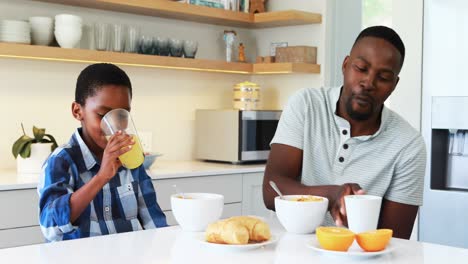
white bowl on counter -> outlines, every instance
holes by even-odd
[[[221,217],[224,205],[224,196],[219,194],[209,193],[179,193],[171,196],[171,204],[172,212],[176,220],[183,230],[188,231],[204,231],[209,224],[216,221]]]
[[[324,197],[316,196],[311,197],[322,198],[322,201],[295,201],[299,198],[305,197],[311,195],[284,195],[282,200],[279,196],[275,197],[275,206],[276,214],[280,222],[288,232],[298,234],[304,234],[313,233],[317,227],[321,225],[324,219],[328,206],[328,199]]]

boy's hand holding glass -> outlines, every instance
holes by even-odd
[[[122,165],[129,169],[134,169],[140,166],[144,160],[143,150],[135,127],[130,113],[124,109],[115,109],[108,112],[101,120],[101,128],[105,134],[109,141],[105,151],[109,148],[108,155],[113,156],[117,154],[116,158],[118,157]],[[133,142],[130,149],[127,144],[126,146],[124,140],[130,140]],[[110,148],[111,140],[112,142],[112,153]],[[118,151],[118,147],[123,148],[122,150]],[[117,138],[115,144],[113,137]],[[118,146],[114,148],[114,144]],[[121,137],[125,136],[125,138]]]
[[[128,153],[134,148],[135,142],[132,136],[127,134],[122,133],[122,131],[117,131],[116,133],[108,138],[108,142],[106,147],[104,150],[100,169],[99,174],[107,180],[109,180],[116,175],[117,171],[122,164],[122,163],[119,157]]]

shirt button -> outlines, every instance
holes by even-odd
[[[342,162],[344,162],[344,158],[343,157],[339,157],[339,161]]]
[[[348,144],[344,144],[343,147],[344,149],[348,149],[349,145],[348,147]]]
[[[343,130],[342,133],[343,135],[347,135],[348,131],[347,130]]]
[[[110,208],[109,210],[109,207],[105,207],[105,211],[108,212],[109,212]]]

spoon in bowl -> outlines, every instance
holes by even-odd
[[[176,192],[176,194],[179,194],[180,196],[180,198],[185,199],[184,195],[176,184],[175,184],[171,186],[175,187],[174,188]]]
[[[280,199],[284,199],[284,198],[281,192],[277,186],[273,181],[269,181],[270,186],[274,189],[274,190],[280,197]]]

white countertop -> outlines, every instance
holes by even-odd
[[[310,243],[316,241],[315,235],[297,235],[285,233],[283,229],[272,225],[272,233],[279,238],[278,242],[263,247],[246,251],[234,251],[227,248],[206,244],[202,239],[203,233],[189,232],[184,232],[178,226],[81,239],[69,241],[12,248],[0,250],[0,258],[3,263],[40,263],[97,264],[110,263],[114,264],[127,263],[179,263],[228,264],[232,263],[279,264],[302,263],[313,264],[356,263],[398,264],[419,263],[468,263],[468,249],[463,249],[400,239],[392,239],[390,244],[395,249],[388,253],[372,257],[363,256],[359,257],[347,255],[336,256],[326,252],[319,252],[306,246]]]
[[[205,162],[197,161],[171,161],[157,160],[148,172],[149,176],[153,179],[157,180],[159,179],[180,178],[198,176],[204,176],[228,174],[248,173],[263,172],[265,169],[265,164],[235,165],[224,163]],[[9,170],[0,170],[0,191],[36,188],[38,183],[37,176],[18,176],[15,169]]]

